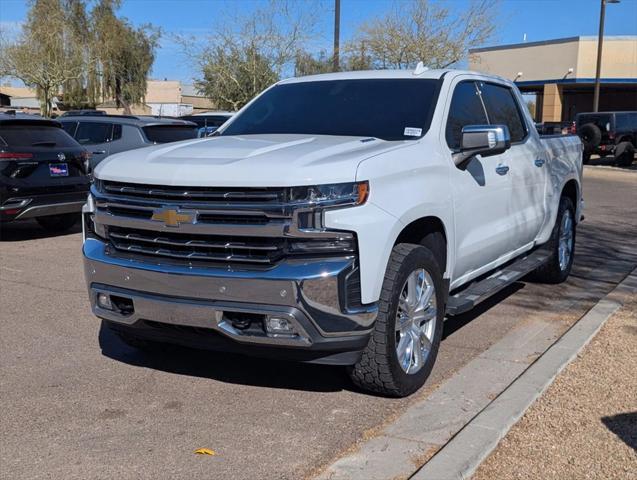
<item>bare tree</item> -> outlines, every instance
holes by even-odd
[[[130,114],[132,105],[140,102],[144,99],[147,88],[147,77],[152,67],[158,42],[161,34],[160,30],[150,25],[144,25],[138,28],[132,26],[128,20],[117,16],[116,12],[122,0],[99,0],[92,12],[92,22],[94,26],[94,36],[95,42],[93,46],[97,60],[97,74],[101,79],[102,95],[114,98],[118,107],[123,107],[125,112]]]
[[[14,41],[6,39],[0,39],[0,71],[4,75],[20,79],[25,85],[35,88],[40,100],[42,113],[46,116],[50,116],[53,97],[59,94],[61,88],[64,83],[80,77],[84,71],[85,65],[81,59],[70,53],[65,42],[65,35],[66,15],[60,0],[35,0],[32,4],[27,21],[20,36]]]
[[[178,38],[187,56],[196,62],[201,73],[196,85],[201,92],[216,103],[221,108],[236,110],[240,108],[261,91],[278,80],[287,69],[292,73],[294,63],[305,42],[314,35],[317,23],[318,1],[271,0],[266,5],[257,9],[249,15],[238,15],[231,18],[220,17],[212,34],[205,39],[197,38]]]
[[[415,0],[411,2],[396,2],[386,15],[362,24],[352,40],[346,45],[345,50],[350,69],[373,68],[385,69],[394,68],[411,68],[420,61],[432,68],[446,68],[466,58],[469,48],[482,44],[492,37],[495,27],[494,17],[497,0],[473,0],[467,8],[456,14],[442,3],[434,3],[428,0]]]

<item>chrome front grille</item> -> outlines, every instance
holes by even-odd
[[[106,181],[102,183],[102,188],[105,193],[136,198],[152,199],[162,201],[170,201],[203,202],[209,204],[233,202],[237,204],[254,203],[284,203],[286,199],[285,188],[243,188],[195,187],[156,186]]]
[[[288,256],[353,255],[356,249],[355,239],[352,233],[298,228],[298,212],[286,199],[286,189],[231,188],[183,187],[160,187],[99,181],[91,188],[96,207],[92,219],[96,235],[108,241],[110,253],[149,259],[160,258],[187,264],[203,264],[262,268],[274,265]],[[157,213],[169,209],[178,220],[168,223],[157,219]]]
[[[284,250],[284,241],[271,238],[238,238],[206,235],[192,237],[177,233],[171,233],[163,232],[159,234],[150,231],[113,227],[109,227],[107,235],[112,245],[115,249],[126,252],[180,259],[215,262],[229,262],[263,264],[272,264],[282,257]]]

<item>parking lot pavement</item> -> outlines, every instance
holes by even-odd
[[[309,476],[364,437],[372,436],[378,427],[388,422],[414,399],[396,400],[372,396],[356,391],[341,368],[278,362],[230,355],[179,350],[165,356],[145,356],[126,347],[110,335],[100,333],[99,323],[89,312],[81,265],[79,233],[45,238],[34,223],[5,227],[0,245],[0,379],[2,444],[0,450],[0,477],[13,479],[28,478],[238,478],[288,479]],[[567,283],[557,286],[517,283],[472,313],[448,320],[438,361],[428,384],[416,397],[427,396],[439,383],[516,327],[524,323],[552,322],[556,338],[637,265],[637,173],[587,167],[585,177],[586,220],[579,229],[574,273]],[[195,448],[212,448],[217,455],[194,455]]]

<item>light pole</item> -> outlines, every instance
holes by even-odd
[[[338,73],[339,69],[339,62],[340,50],[339,46],[340,40],[340,0],[335,0],[334,25],[334,32],[333,55],[333,71]]]
[[[598,112],[599,108],[600,82],[602,55],[603,38],[604,32],[605,13],[606,3],[620,3],[620,0],[601,0],[600,22],[599,24],[598,43],[597,56],[596,73],[594,89],[593,110],[594,112]]]

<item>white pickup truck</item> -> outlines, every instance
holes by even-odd
[[[128,344],[143,349],[173,344],[348,366],[353,381],[362,388],[393,396],[406,396],[421,387],[431,371],[441,340],[444,316],[460,314],[528,273],[540,281],[555,283],[566,280],[573,261],[576,225],[582,217],[582,146],[577,136],[540,138],[513,82],[466,71],[418,69],[414,71],[383,71],[325,74],[281,81],[259,95],[219,130],[215,137],[155,146],[114,155],[99,165],[84,213],[84,264],[93,313]]]

